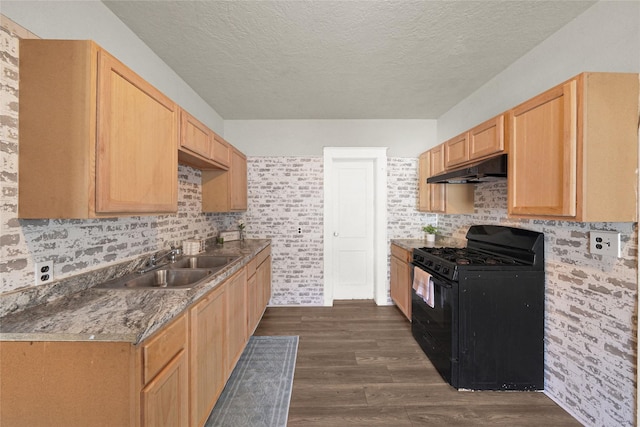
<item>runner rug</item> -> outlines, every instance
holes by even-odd
[[[249,341],[205,425],[207,427],[221,426],[228,427],[271,427],[286,426],[291,395],[298,343],[298,336],[252,336]]]

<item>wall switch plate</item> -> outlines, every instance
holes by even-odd
[[[36,285],[39,285],[53,281],[54,276],[53,269],[54,262],[51,260],[45,261],[35,264],[35,281]]]
[[[620,257],[620,233],[607,231],[590,231],[590,252],[593,254],[598,254],[607,256]]]

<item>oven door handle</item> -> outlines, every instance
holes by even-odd
[[[432,276],[433,280],[434,286],[438,286],[446,288],[451,288],[454,286],[449,281],[445,279],[440,277],[435,273],[428,271],[421,266],[421,265],[411,261],[411,265],[420,269],[426,272]],[[413,271],[412,274],[413,276]]]

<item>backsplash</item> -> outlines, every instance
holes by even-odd
[[[635,421],[637,311],[637,266],[638,258],[637,223],[585,223],[549,220],[520,220],[507,218],[507,192],[506,181],[478,184],[475,190],[475,213],[471,215],[441,215],[437,223],[444,234],[463,239],[469,226],[475,224],[499,224],[535,230],[545,234],[546,303],[545,342],[545,392],[587,426],[633,426]],[[588,239],[590,230],[609,230],[621,233],[621,259],[589,254]]]

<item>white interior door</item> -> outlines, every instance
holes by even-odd
[[[374,293],[374,161],[370,159],[360,160],[339,160],[334,163],[332,188],[333,187],[334,202],[332,210],[333,268],[334,299],[373,299]]]

